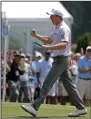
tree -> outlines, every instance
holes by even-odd
[[[87,32],[86,33],[85,32],[83,36],[79,36],[77,42],[77,47],[75,52],[80,52],[80,51],[82,47],[85,52],[87,46],[91,45],[91,33]]]
[[[74,18],[74,22],[72,30],[72,34],[74,34],[72,36],[74,40],[73,42],[75,42],[77,38],[77,37],[82,35],[86,32],[91,32],[91,12],[90,14],[91,8],[91,2],[89,1],[61,1],[61,2],[64,6],[69,12],[73,17]]]

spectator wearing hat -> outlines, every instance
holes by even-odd
[[[84,56],[80,57],[79,61],[78,62],[78,69],[79,73],[78,71],[78,77],[79,79],[77,84],[78,90],[82,98],[83,99],[86,106],[90,106],[91,104],[91,95],[90,91],[91,85],[91,46],[88,46],[86,49],[86,54]]]
[[[32,57],[32,75],[35,79],[36,77],[36,72],[37,64],[42,57],[42,54],[40,52],[36,51],[34,51]]]
[[[78,76],[78,61],[81,56],[81,54],[80,53],[76,53],[72,55],[71,56],[71,61],[69,65],[69,67],[72,79],[74,85],[77,86]],[[71,99],[71,98],[70,96],[70,101],[71,105],[74,105]]]
[[[43,57],[42,60],[39,61],[37,67],[37,72],[36,75],[38,80],[39,78],[40,86],[40,90],[42,88],[44,80],[46,76],[50,70],[50,69],[52,66],[53,60],[50,56],[50,54],[51,56],[50,51],[45,51],[44,55],[44,59]],[[44,103],[49,104],[57,104],[56,101],[56,93],[55,92],[56,88],[55,85],[56,87],[55,83],[52,88],[48,94],[45,101],[47,101]]]
[[[29,78],[29,86],[30,98],[31,98],[30,101],[33,102],[34,94],[34,79],[32,75],[33,74],[32,63],[32,55],[30,54],[26,54],[25,61],[27,63],[30,65]]]
[[[30,102],[30,95],[28,81],[29,83],[29,79],[30,65],[27,63],[25,63],[25,54],[23,53],[21,53],[19,65],[20,81],[20,87],[18,101],[20,102],[25,101],[23,102],[28,102],[26,103]],[[22,99],[23,97],[23,100]]]
[[[42,55],[39,51],[35,51],[33,52],[32,63],[32,75],[34,82],[34,99],[33,97],[34,101],[38,96],[40,92],[40,83],[39,79],[36,75],[37,67],[39,66],[37,66],[39,61],[41,60],[43,56]]]
[[[19,75],[20,77],[19,72],[19,64],[20,58],[20,54],[17,50],[15,53],[14,51],[14,58],[12,63],[11,64],[10,69],[6,76],[6,79],[8,83],[9,88],[10,102],[16,102],[18,100],[19,90]]]
[[[31,65],[32,61],[32,57],[31,54],[26,54],[26,57],[27,63]]]
[[[49,51],[45,51],[44,55],[44,59],[43,57],[42,60],[39,61],[37,67],[36,71],[37,69],[37,76],[38,78],[39,76],[40,84],[41,89],[43,84],[45,78],[44,78],[47,74],[49,72],[51,65],[52,67],[52,63],[53,61],[51,57],[50,59],[50,52]],[[45,70],[44,68],[45,66]],[[43,69],[44,69],[44,70],[43,71]]]

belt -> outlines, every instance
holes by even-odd
[[[86,80],[91,80],[91,78],[80,78],[79,76],[79,79]]]
[[[52,57],[55,59],[58,58],[64,58],[62,57],[67,58],[68,58],[68,56],[60,55]]]

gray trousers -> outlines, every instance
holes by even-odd
[[[25,82],[21,81],[20,82],[20,87],[18,99],[18,102],[23,102],[21,101],[28,103],[30,102],[30,94],[29,90],[28,81],[23,81]],[[24,96],[23,101],[22,98],[23,94]]]
[[[10,102],[14,102],[18,101],[19,91],[20,84],[19,81],[15,82],[16,81],[10,81],[8,82],[9,88],[10,100]]]
[[[61,79],[59,80],[62,80],[62,82],[65,88],[72,100],[72,101],[78,110],[79,109],[84,109],[85,107],[83,102],[76,88],[73,84],[72,80],[70,76],[70,74],[68,70],[68,58],[63,56],[59,56],[61,57],[55,57],[54,60],[53,65],[47,76],[44,81],[43,86],[41,90],[40,95],[35,101],[32,105],[37,111],[38,111],[38,110],[40,106],[43,102],[48,93],[51,89],[53,85],[56,81],[59,77]]]

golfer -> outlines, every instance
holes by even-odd
[[[53,43],[50,45],[44,45],[41,47],[45,50],[52,50],[53,52],[54,61],[52,67],[49,72],[47,76],[44,81],[42,89],[40,93],[40,95],[35,101],[32,105],[27,106],[23,105],[21,105],[22,109],[23,109],[29,113],[33,116],[35,117],[37,116],[37,112],[41,104],[42,104],[48,93],[51,89],[53,85],[59,77],[62,82],[65,88],[69,95],[72,99],[72,101],[74,104],[76,108],[76,111],[72,113],[71,112],[68,116],[72,117],[76,117],[85,114],[87,114],[87,109],[86,109],[82,100],[75,86],[73,85],[68,68],[68,58],[70,54],[71,46],[71,32],[69,28],[65,22],[64,22],[63,18],[63,14],[58,10],[53,9],[52,8],[51,13],[46,13],[51,16],[50,17],[50,18],[54,26],[55,26],[53,31],[50,36],[51,37],[45,37],[37,34],[35,30],[34,29],[31,31],[31,35],[36,38],[45,43]]]

